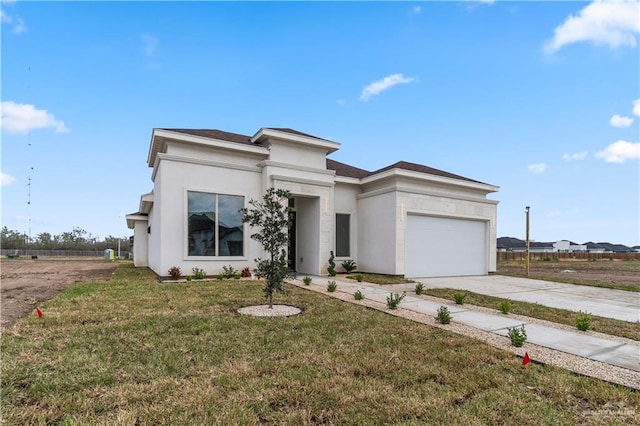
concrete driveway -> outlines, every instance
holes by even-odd
[[[465,290],[476,293],[532,303],[536,303],[550,307],[566,309],[574,311],[586,311],[594,315],[632,322],[640,322],[640,293],[595,287],[568,284],[498,275],[480,276],[429,278],[419,278],[414,280],[424,283],[427,288],[447,288]]]

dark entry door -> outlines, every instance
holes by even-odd
[[[290,271],[295,271],[296,267],[296,212],[292,210],[289,214],[289,219],[290,223],[289,228],[288,258],[288,263]]]

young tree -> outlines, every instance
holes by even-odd
[[[257,265],[257,271],[265,280],[264,292],[269,302],[269,308],[273,308],[273,292],[284,292],[283,281],[288,273],[288,263],[287,248],[289,240],[288,228],[289,224],[289,214],[288,200],[292,197],[288,190],[269,188],[261,201],[250,200],[249,204],[254,207],[250,209],[245,208],[241,209],[244,223],[248,223],[253,228],[259,228],[259,231],[251,235],[251,238],[261,243],[264,249],[268,253],[269,259],[256,259]]]

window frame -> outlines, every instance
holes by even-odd
[[[335,255],[336,258],[341,258],[348,259],[352,257],[352,219],[351,221],[352,215],[350,212],[335,212],[334,220],[335,232],[335,241],[334,245]],[[348,236],[347,244],[348,254],[340,254],[338,251],[338,216],[347,216]]]
[[[183,210],[184,226],[184,230],[182,240],[184,246],[183,255],[183,260],[221,261],[245,261],[248,259],[247,254],[247,227],[245,223],[242,223],[242,255],[234,256],[229,255],[219,256],[220,243],[219,222],[220,218],[219,203],[219,196],[225,196],[240,197],[242,200],[242,208],[246,208],[246,195],[222,192],[215,192],[210,189],[192,188],[185,188],[184,195],[184,206]],[[194,192],[207,194],[215,198],[214,204],[215,208],[215,230],[214,255],[189,255],[189,193]]]

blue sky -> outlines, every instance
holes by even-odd
[[[17,2],[2,2],[1,64],[2,82],[2,225],[35,236],[42,231],[57,234],[79,227],[98,237],[131,235],[123,216],[138,209],[140,195],[152,189],[151,170],[145,165],[153,127],[212,128],[251,135],[261,127],[289,127],[343,144],[331,158],[372,171],[404,159],[500,186],[500,191],[489,197],[498,200],[498,236],[525,237],[525,206],[531,206],[531,238],[538,241],[571,240],[580,244],[590,240],[639,245],[640,69],[638,3],[568,2],[287,2],[279,3],[181,2]],[[29,178],[32,202],[28,206]]]

